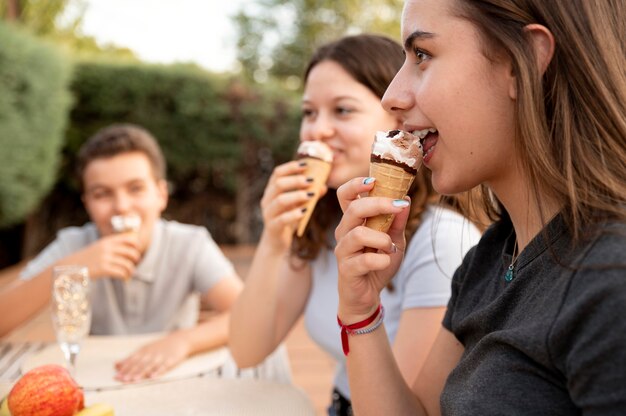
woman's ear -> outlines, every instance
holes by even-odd
[[[555,42],[553,35],[549,29],[542,25],[538,24],[529,24],[524,27],[524,30],[531,40],[533,44],[537,66],[540,72],[540,76],[544,74],[554,54]]]

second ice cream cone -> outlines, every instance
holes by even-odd
[[[332,149],[322,141],[302,141],[299,146],[297,152],[298,159],[306,163],[306,168],[303,174],[314,180],[306,191],[314,194],[308,201],[304,207],[306,209],[304,217],[299,221],[296,232],[297,237],[301,237],[304,233],[312,214],[319,199],[321,190],[326,183],[332,167],[333,155]]]
[[[310,157],[300,159],[308,164],[305,173],[307,177],[313,178],[313,181],[307,191],[309,192],[313,192],[314,194],[309,200],[304,208],[306,208],[304,217],[299,221],[297,231],[296,233],[298,237],[302,236],[305,230],[318,201],[320,197],[320,192],[323,186],[325,185],[331,170],[332,164],[323,160]]]

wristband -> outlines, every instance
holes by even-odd
[[[349,352],[349,346],[348,335],[363,334],[371,332],[380,326],[382,323],[384,315],[384,310],[381,304],[380,304],[373,314],[364,320],[353,324],[345,325],[337,315],[337,322],[341,329],[341,339],[343,352],[346,357]],[[381,316],[380,320],[372,327],[364,330],[362,329],[374,322],[379,315]]]

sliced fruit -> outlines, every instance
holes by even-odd
[[[74,416],[114,416],[114,409],[110,405],[102,403],[98,403],[87,407],[75,414]]]
[[[0,405],[0,416],[11,416],[11,414],[8,407],[8,399],[5,397],[2,401]]]

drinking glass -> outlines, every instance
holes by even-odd
[[[53,268],[52,309],[52,318],[57,340],[64,355],[68,369],[73,376],[75,375],[77,356],[80,350],[80,344],[82,340],[89,332],[91,321],[91,306],[89,296],[89,280],[87,267],[75,265],[59,266]]]

